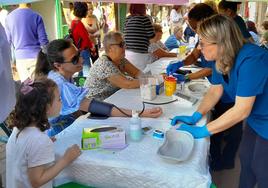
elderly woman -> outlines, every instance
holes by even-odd
[[[174,53],[168,52],[168,50],[164,44],[160,41],[162,37],[163,33],[162,30],[162,26],[161,26],[158,24],[153,24],[154,30],[155,32],[155,36],[151,39],[150,40],[150,45],[148,50],[150,54],[151,58],[151,62],[153,62],[160,58],[165,57],[177,57],[177,53]]]
[[[40,52],[39,55],[36,67],[35,74],[36,77],[45,75],[57,83],[60,93],[62,104],[62,108],[60,114],[60,116],[50,119],[51,128],[48,132],[49,136],[53,136],[60,132],[71,124],[72,124],[77,116],[77,112],[83,111],[84,112],[90,112],[94,118],[98,118],[98,116],[103,116],[107,117],[112,116],[124,116],[129,115],[130,117],[131,111],[129,110],[119,109],[112,104],[102,102],[98,101],[93,98],[87,99],[86,95],[88,92],[88,88],[80,87],[75,86],[72,77],[75,73],[81,71],[82,67],[82,58],[79,51],[77,49],[71,42],[67,40],[60,39],[50,42],[45,52]],[[147,117],[156,117],[161,116],[162,112],[161,108],[152,108],[154,109],[145,110],[142,116]]]
[[[118,32],[110,32],[105,35],[103,43],[105,50],[105,54],[96,61],[92,67],[90,71],[89,76],[84,85],[90,89],[87,96],[96,98],[100,100],[103,100],[108,97],[121,88],[129,89],[138,88],[139,86],[139,82],[138,77],[142,72],[130,63],[125,57],[125,43],[122,34]],[[133,78],[126,77],[128,76]]]
[[[196,138],[202,138],[207,137],[225,130],[233,126],[237,123],[245,119],[246,126],[244,130],[240,150],[241,173],[240,176],[240,188],[252,188],[257,184],[259,188],[264,188],[268,187],[268,175],[267,171],[268,167],[268,110],[267,106],[268,102],[268,52],[254,44],[246,43],[238,27],[232,19],[226,16],[220,15],[216,15],[206,20],[199,25],[198,33],[200,37],[200,43],[202,52],[207,60],[215,60],[216,62],[213,71],[212,85],[199,106],[195,114],[200,114],[193,116],[177,116],[170,122],[174,125],[179,121],[195,124],[201,119],[201,117],[208,113],[220,99],[224,91],[228,94],[231,100],[235,102],[234,106],[227,111],[218,118],[203,126],[193,126],[182,124],[179,129],[190,132]]]
[[[126,43],[126,58],[136,66],[139,70],[143,71],[148,63],[150,63],[150,57],[148,53],[148,49],[150,44],[149,39],[153,38],[155,34],[153,28],[151,19],[146,15],[146,8],[145,4],[131,4],[130,7],[130,16],[127,17],[125,23],[124,31],[124,35]]]
[[[179,48],[180,45],[186,45],[184,41],[183,40],[183,30],[182,26],[176,26],[173,31],[173,34],[168,37],[164,44],[165,44],[165,46],[169,49],[167,50],[171,50],[175,48]],[[162,27],[161,30],[162,32]]]

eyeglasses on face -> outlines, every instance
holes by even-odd
[[[109,44],[112,45],[116,45],[120,47],[121,48],[125,48],[126,46],[126,45],[125,41],[121,41],[120,43],[116,44]]]
[[[72,61],[64,61],[64,63],[72,63],[73,65],[77,65],[79,61],[80,56],[80,52],[79,50],[75,56],[72,56],[74,57],[70,60]]]
[[[214,45],[218,43],[203,43],[201,40],[199,43],[200,48],[202,48],[202,49],[208,46]]]

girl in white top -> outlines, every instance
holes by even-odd
[[[55,158],[54,153],[53,143],[45,132],[49,127],[48,118],[59,114],[61,107],[61,101],[59,92],[56,84],[52,80],[46,79],[41,79],[34,82],[29,79],[27,79],[22,85],[18,93],[15,109],[10,116],[10,125],[13,129],[12,133],[8,141],[6,148],[6,169],[7,175],[6,177],[7,183],[6,187],[12,188],[48,187],[52,188],[52,179],[64,168],[79,156],[81,152],[78,146],[74,145],[67,149],[63,157],[54,163]]]

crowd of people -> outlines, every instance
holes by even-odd
[[[195,139],[210,137],[210,167],[212,171],[234,168],[236,154],[240,145],[239,155],[241,164],[240,188],[253,188],[256,184],[261,188],[268,187],[268,175],[266,171],[268,163],[268,112],[266,107],[268,96],[268,21],[264,21],[262,25],[264,32],[261,37],[253,21],[245,22],[237,13],[238,3],[221,0],[218,5],[210,1],[191,5],[187,13],[183,14],[181,6],[174,6],[170,14],[170,28],[172,33],[165,43],[161,42],[163,32],[161,25],[153,22],[150,16],[146,15],[146,4],[131,4],[129,14],[126,18],[123,32],[111,31],[106,33],[103,39],[104,52],[99,56],[100,23],[93,13],[94,6],[90,3],[80,2],[70,4],[72,16],[69,23],[73,41],[64,39],[57,39],[49,42],[42,17],[31,9],[31,4],[22,4],[6,16],[4,28],[0,23],[0,72],[3,83],[0,87],[6,98],[1,98],[0,103],[4,110],[0,113],[1,122],[5,120],[9,114],[8,121],[9,127],[13,130],[7,144],[7,183],[7,187],[37,187],[44,185],[51,187],[53,178],[81,154],[79,147],[74,145],[67,149],[63,157],[55,161],[53,146],[55,136],[69,126],[81,115],[89,112],[92,118],[117,116],[126,117],[131,117],[131,109],[121,109],[112,104],[103,101],[120,89],[132,89],[140,87],[139,77],[143,75],[147,65],[163,57],[177,57],[177,53],[169,52],[173,49],[188,45],[190,40],[197,39],[191,50],[184,59],[167,66],[166,73],[175,77],[182,82],[207,77],[211,86],[195,113],[191,116],[177,116],[172,119],[171,124],[184,123],[177,129],[187,131],[192,134]],[[17,69],[22,83],[17,92],[16,103],[14,83],[11,77],[10,63],[11,57],[11,45],[14,49]],[[176,73],[180,67],[193,64],[198,65],[202,69],[197,72],[184,75]],[[141,112],[142,117],[158,118],[163,113],[161,108],[150,108]],[[199,120],[211,111],[212,119],[204,126],[196,126]],[[74,77],[76,73],[87,78],[83,86],[74,84]],[[243,120],[245,125],[243,129]]]

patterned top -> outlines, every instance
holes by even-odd
[[[150,57],[151,61],[152,62],[153,62],[159,59],[160,58],[152,54],[154,53],[154,52],[160,48],[162,48],[164,50],[168,50],[164,44],[160,41],[152,43],[151,43],[149,47],[148,52],[150,53],[151,59]]]
[[[152,25],[151,19],[147,16],[128,16],[126,19],[125,23],[124,32],[124,36],[126,43],[126,48],[131,51],[138,53],[148,53],[149,41],[149,39],[154,37],[155,33],[154,34],[154,29]]]
[[[110,96],[118,90],[121,89],[115,86],[114,86],[109,82],[107,78],[114,75],[123,74],[119,69],[118,67],[114,65],[112,61],[107,55],[104,55],[101,57],[94,63],[89,72],[89,76],[86,80],[85,83],[85,87],[89,87],[89,93],[88,91],[87,97],[94,97],[95,99],[102,100]],[[126,59],[123,59],[120,65],[120,66],[124,66],[124,64],[128,62]]]

